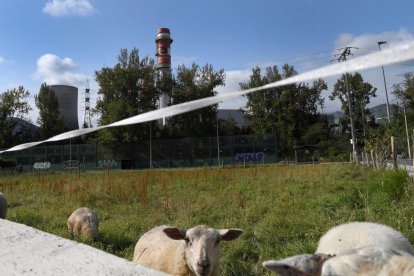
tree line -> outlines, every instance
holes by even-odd
[[[352,101],[358,148],[365,151],[378,150],[386,135],[394,135],[402,129],[402,114],[396,111],[392,121],[387,124],[378,124],[367,107],[371,99],[376,96],[376,88],[365,81],[359,72],[351,74],[344,74],[335,83],[328,100],[339,100],[344,114],[338,125],[330,126],[326,114],[322,113],[326,100],[321,94],[328,89],[327,83],[321,78],[310,83],[300,83],[264,90],[246,95],[248,104],[240,110],[250,122],[249,127],[239,128],[233,120],[218,120],[217,115],[217,104],[167,119],[165,126],[152,122],[102,130],[85,138],[107,145],[115,145],[121,143],[137,143],[148,139],[150,135],[155,138],[199,137],[216,136],[218,127],[220,135],[252,134],[260,136],[268,134],[276,134],[280,155],[291,156],[295,148],[301,145],[317,145],[324,150],[324,154],[332,157],[347,156],[349,152],[349,106],[347,102]],[[180,65],[170,77],[157,75],[154,59],[147,56],[140,58],[138,49],[134,48],[130,51],[121,48],[116,65],[112,67],[103,67],[95,72],[95,79],[99,87],[96,106],[93,110],[94,114],[99,116],[98,125],[104,125],[158,108],[160,94],[168,90],[173,105],[206,97],[217,95],[217,88],[225,85],[225,73],[223,69],[217,70],[210,64],[201,66],[194,63],[190,66]],[[29,127],[28,113],[32,110],[28,103],[29,92],[23,86],[3,92],[0,98],[0,148],[7,148],[17,144],[39,139],[45,139],[65,131],[64,125],[56,95],[47,83],[42,83],[39,91],[35,96],[35,104],[40,114],[36,122],[40,130],[35,134]],[[240,84],[240,89],[250,89],[299,74],[292,65],[284,64],[280,68],[276,65],[262,69],[258,67],[252,69],[249,80]],[[404,83],[394,86],[393,92],[405,107],[409,119],[414,119],[414,78],[412,74],[406,74]],[[348,99],[347,89],[352,97]]]

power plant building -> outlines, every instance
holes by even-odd
[[[60,114],[64,122],[65,128],[69,130],[79,129],[78,114],[78,88],[73,86],[65,85],[50,85],[50,87],[54,92],[59,104],[59,108]]]

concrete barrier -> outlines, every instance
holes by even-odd
[[[0,219],[0,275],[7,275],[95,275],[134,275],[147,276],[151,275],[158,276],[167,275],[163,273],[142,267],[126,260],[99,250],[90,246],[63,238],[20,224]]]

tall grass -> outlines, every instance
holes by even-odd
[[[95,210],[100,218],[100,241],[90,245],[131,260],[135,243],[144,232],[157,225],[168,224],[186,228],[201,224],[217,228],[242,228],[244,233],[239,240],[222,244],[222,275],[268,275],[261,266],[262,261],[284,257],[295,254],[309,253],[315,250],[319,237],[329,228],[340,223],[351,221],[373,221],[387,224],[403,232],[410,240],[414,242],[414,229],[413,185],[404,171],[375,172],[364,167],[340,164],[318,165],[288,166],[266,166],[239,168],[212,168],[185,170],[156,170],[129,172],[93,173],[79,176],[74,174],[32,175],[9,176],[0,178],[0,191],[6,195],[9,202],[8,218],[69,239],[65,222],[72,211],[79,207],[86,206]]]

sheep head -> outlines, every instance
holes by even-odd
[[[185,253],[186,261],[189,268],[195,275],[200,276],[218,275],[219,271],[220,249],[219,245],[220,241],[230,241],[236,239],[241,235],[243,231],[239,229],[219,229],[208,228],[205,226],[197,226],[189,229],[181,229],[173,227],[164,229],[164,231],[169,238],[176,240],[183,240],[186,242]]]
[[[271,271],[276,272],[280,275],[285,276],[314,276],[321,275],[322,265],[323,267],[324,262],[331,258],[333,256],[326,254],[319,253],[315,254],[307,254],[299,255],[276,261],[276,260],[265,261],[263,264],[263,267]]]

